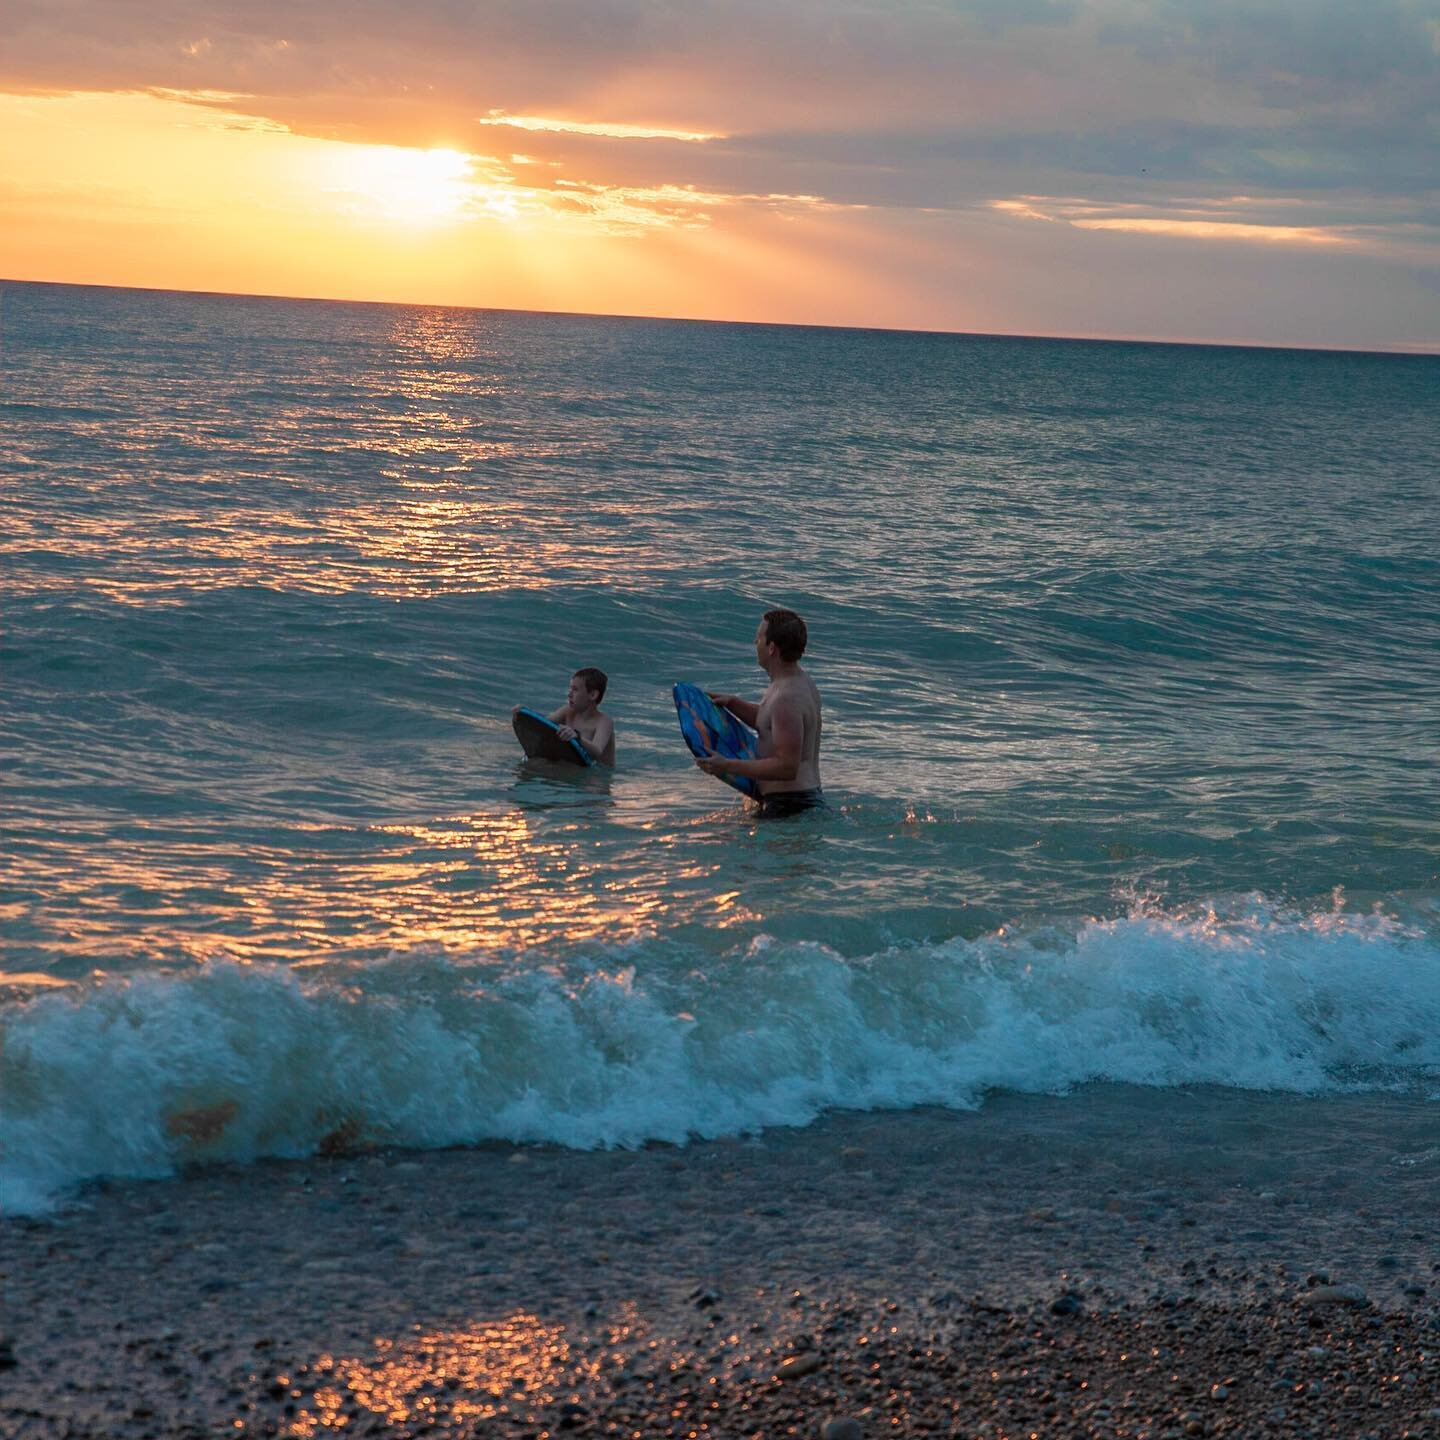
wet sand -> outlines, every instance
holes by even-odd
[[[0,1348],[0,1436],[73,1437],[354,1434],[359,1435],[889,1436],[1440,1435],[1440,1105],[1417,1098],[1361,1096],[1325,1100],[1100,1086],[1060,1099],[995,1095],[979,1113],[836,1114],[805,1130],[617,1154],[496,1146],[431,1153],[383,1151],[193,1171],[176,1180],[94,1186],[50,1219],[6,1221],[0,1246],[6,1300]]]

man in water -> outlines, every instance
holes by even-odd
[[[804,619],[789,609],[772,609],[763,616],[755,636],[757,662],[769,677],[770,684],[758,705],[729,694],[711,693],[711,698],[759,733],[757,758],[749,760],[712,756],[696,759],[697,766],[711,775],[736,774],[757,780],[761,792],[760,814],[777,819],[824,807],[818,760],[821,735],[821,699],[816,685],[798,663],[806,647],[808,636]]]
[[[584,667],[574,672],[569,684],[566,704],[547,717],[557,725],[557,733],[562,740],[578,742],[597,763],[613,766],[615,762],[615,732],[613,720],[598,709],[608,684],[608,676],[596,667]]]

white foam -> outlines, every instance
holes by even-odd
[[[809,1121],[825,1108],[973,1107],[993,1088],[1050,1093],[1102,1078],[1159,1087],[1195,1083],[1311,1093],[1425,1081],[1440,1069],[1440,948],[1430,936],[1384,915],[1284,913],[1253,897],[1218,909],[1135,912],[1121,919],[895,950],[849,961],[824,945],[761,940],[723,956],[684,955],[661,944],[594,949],[543,969],[499,968],[494,957],[403,954],[374,965],[293,970],[220,964],[183,976],[155,974],[41,995],[3,1011],[0,1195],[9,1214],[38,1211],[87,1177],[165,1175],[189,1160],[305,1155],[332,1141],[426,1147],[501,1138],[590,1148],[714,1136]]]

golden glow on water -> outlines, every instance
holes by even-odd
[[[31,530],[0,542],[0,559],[63,529],[67,555],[83,571],[85,587],[121,605],[183,604],[197,594],[241,585],[324,595],[364,593],[397,598],[542,589],[576,583],[598,585],[685,568],[688,552],[681,535],[697,499],[682,497],[661,508],[592,479],[609,514],[605,525],[586,524],[585,460],[613,443],[605,428],[580,417],[529,425],[517,380],[493,359],[487,320],[434,309],[397,311],[377,342],[382,349],[356,374],[340,373],[316,350],[243,413],[244,434],[216,433],[212,408],[165,394],[118,430],[99,424],[80,438],[104,452],[119,449],[134,470],[156,469],[172,483],[146,489],[136,504],[76,506],[69,494],[38,500]],[[17,586],[69,590],[76,572],[67,569],[47,577],[25,570]],[[113,480],[97,465],[82,480],[99,500]],[[191,454],[205,450],[209,466],[196,470]],[[76,393],[77,405],[109,398]],[[532,479],[517,487],[512,478],[522,468]],[[347,406],[343,424],[332,413],[336,403]]]
[[[16,972],[4,974],[3,979],[4,985],[18,990],[33,989],[38,990],[64,988],[73,982],[40,972]]]
[[[482,515],[472,502],[423,498],[412,489],[401,505],[357,506],[331,528],[329,544],[339,539],[351,547],[355,571],[383,578],[379,587],[384,594],[419,597],[432,594],[521,589],[541,590],[558,582],[568,567],[579,563],[567,541],[543,542],[535,532],[564,525],[560,517],[535,516],[509,518],[500,506],[489,516]],[[337,593],[347,588],[342,573],[332,572]]]
[[[598,851],[586,845],[589,807],[582,805],[572,821],[549,816],[542,826],[523,808],[356,829],[295,823],[270,849],[239,861],[232,852],[157,829],[121,844],[93,845],[83,870],[27,874],[27,862],[19,859],[13,883],[47,886],[48,950],[61,972],[77,977],[92,967],[117,968],[159,961],[224,959],[320,964],[335,954],[440,946],[453,956],[604,939],[616,943],[653,934],[668,923],[693,917],[723,928],[757,919],[736,889],[711,894],[719,862],[676,856],[672,868],[637,864],[634,847],[668,843],[639,826],[618,833],[625,849]],[[591,801],[608,806],[608,776],[598,775]]]
[[[322,1379],[314,1393],[313,1407],[300,1409],[285,1434],[308,1438],[324,1431],[350,1428],[355,1408],[397,1426],[438,1414],[440,1400],[449,1421],[483,1421],[503,1415],[521,1417],[532,1407],[551,1405],[575,1382],[598,1374],[596,1363],[573,1355],[564,1327],[527,1313],[518,1313],[504,1319],[463,1330],[432,1331],[407,1340],[380,1339],[375,1343],[379,1358],[373,1361],[322,1355],[311,1370]]]
[[[592,575],[606,567],[602,547],[572,543],[570,538],[540,539],[536,531],[573,529],[561,517],[496,515],[487,522],[470,503],[419,499],[398,504],[358,505],[329,517],[323,528],[276,515],[273,529],[262,530],[263,517],[256,515],[255,531],[195,529],[193,542],[198,562],[170,569],[162,561],[145,574],[113,566],[127,548],[141,554],[145,542],[138,525],[106,525],[106,533],[76,534],[70,545],[78,553],[93,551],[98,563],[110,563],[87,579],[87,587],[115,603],[139,605],[182,604],[194,594],[239,583],[339,596],[360,588],[392,598],[420,598],[439,594],[546,588],[582,573]],[[403,488],[424,494],[419,485]]]

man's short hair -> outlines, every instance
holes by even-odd
[[[608,678],[604,672],[595,667],[584,667],[574,672],[575,677],[581,680],[587,690],[597,694],[597,701],[603,699],[608,683]]]
[[[803,619],[794,611],[783,608],[775,608],[764,613],[767,641],[775,644],[783,660],[789,663],[797,662],[804,653],[808,639],[807,627]]]

